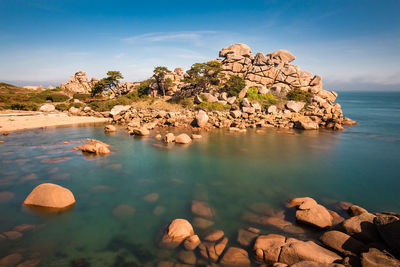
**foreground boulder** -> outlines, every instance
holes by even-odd
[[[234,247],[229,247],[225,253],[220,261],[220,266],[225,267],[250,267],[251,263],[247,252],[244,250],[240,248]]]
[[[184,134],[181,134],[175,137],[175,143],[180,144],[188,144],[192,142],[192,140],[187,134],[183,133]]]
[[[396,259],[390,255],[379,250],[375,248],[370,248],[368,252],[362,253],[361,262],[363,267],[382,267],[387,266],[396,267],[400,267],[400,261]]]
[[[161,240],[160,245],[162,248],[172,249],[178,247],[185,239],[190,237],[194,235],[194,231],[192,226],[187,220],[183,219],[174,219],[168,226],[165,230],[163,236]]]
[[[52,208],[60,209],[68,207],[75,204],[75,200],[74,196],[71,191],[61,186],[54,184],[49,183],[45,183],[40,185],[33,189],[33,190],[24,201],[24,205],[29,205],[36,206]]]
[[[306,197],[307,198],[296,198],[290,201],[294,206],[298,206],[298,210],[296,212],[296,220],[303,223],[320,228],[324,228],[332,226],[333,222],[333,218],[326,208],[316,202],[314,199]]]
[[[400,220],[398,217],[391,215],[380,215],[375,218],[374,219],[374,223],[376,226],[380,235],[385,242],[393,253],[400,257]]]
[[[79,146],[74,149],[79,150],[80,150],[83,152],[91,153],[101,155],[109,154],[111,152],[108,147],[110,146],[98,140],[92,139],[93,140],[89,143]]]
[[[376,216],[370,213],[363,213],[357,216],[354,216],[342,222],[340,226],[346,233],[355,238],[367,244],[372,242],[379,241],[379,235],[375,223],[374,225],[374,220]]]
[[[55,106],[51,104],[45,104],[41,106],[39,110],[43,112],[54,112],[55,110]]]
[[[356,239],[342,232],[334,230],[330,231],[328,231],[323,234],[320,238],[321,242],[327,246],[343,254],[347,255],[358,254],[366,248],[364,244]]]

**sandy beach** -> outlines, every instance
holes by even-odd
[[[21,130],[31,129],[56,126],[71,125],[90,123],[98,123],[107,122],[110,120],[107,118],[87,117],[81,116],[69,116],[65,113],[57,112],[53,113],[33,112],[22,112],[8,112],[0,113],[0,132],[7,132]]]

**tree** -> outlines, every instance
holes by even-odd
[[[244,79],[238,76],[231,76],[227,82],[225,84],[225,89],[227,93],[231,96],[235,96],[239,94],[239,93],[245,86],[246,85]]]
[[[194,84],[195,86],[204,91],[207,88],[212,85],[219,85],[220,81],[222,77],[222,66],[220,62],[214,60],[209,62],[201,63],[196,63],[192,65],[190,70],[187,71],[188,77],[185,77],[185,82]]]
[[[167,67],[159,66],[155,68],[153,72],[154,74],[153,76],[157,84],[158,88],[162,91],[164,97],[166,95],[166,91],[167,91],[169,87],[173,86],[173,83],[171,79],[169,78],[165,78],[167,74],[171,73],[171,72]]]
[[[93,86],[91,93],[92,97],[100,93],[105,92],[118,86],[120,82],[119,80],[123,78],[122,74],[118,71],[108,71],[107,73],[107,77],[100,80]]]

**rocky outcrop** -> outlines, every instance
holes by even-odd
[[[91,90],[94,85],[98,80],[97,78],[92,78],[90,81],[86,74],[86,73],[82,71],[77,71],[73,77],[72,75],[70,80],[63,83],[60,86],[63,91],[70,95],[77,93],[85,94],[90,93]]]
[[[74,196],[71,191],[66,188],[60,186],[55,184],[48,183],[44,183],[34,188],[32,192],[27,197],[24,202],[25,205],[45,207],[49,208],[62,209],[70,206],[75,204],[75,200]]]

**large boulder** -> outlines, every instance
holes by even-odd
[[[68,114],[75,116],[79,115],[81,111],[80,109],[75,107],[71,107],[68,112],[70,113]]]
[[[242,57],[250,57],[252,56],[251,52],[252,53],[251,49],[248,45],[239,43],[230,46],[226,48],[224,48],[219,52],[219,56],[222,57],[228,57],[231,55],[232,55],[239,58]]]
[[[101,155],[109,154],[111,152],[109,148],[109,145],[102,142],[98,140],[92,139],[92,141],[86,144],[79,146],[74,149],[79,150],[80,150],[83,152],[91,153]]]
[[[60,209],[68,207],[74,205],[76,201],[75,200],[74,196],[70,190],[61,186],[55,184],[49,183],[45,183],[37,186],[33,190],[24,201],[24,205],[38,206],[43,207]]]
[[[342,232],[335,230],[331,230],[333,231],[328,231],[321,235],[320,240],[322,243],[331,248],[345,255],[358,254],[366,248],[364,244],[356,239]]]
[[[192,140],[187,134],[183,133],[175,137],[175,143],[180,144],[188,144],[192,142]]]
[[[110,112],[110,115],[113,116],[117,115],[122,112],[125,111],[129,110],[132,107],[129,105],[117,105],[113,107]]]
[[[45,104],[41,106],[39,110],[43,112],[51,112],[55,111],[55,106],[51,104]]]
[[[250,267],[251,263],[247,252],[244,250],[240,248],[234,247],[229,247],[227,251],[225,253],[220,261],[220,266],[225,267]]]
[[[278,60],[284,63],[288,63],[296,59],[296,57],[290,52],[286,50],[280,49],[282,50],[279,50],[275,51],[270,54],[272,59]]]
[[[298,113],[298,112],[302,110],[305,105],[305,103],[303,102],[293,101],[291,100],[286,103],[286,106],[290,111]]]
[[[267,235],[262,235],[257,238],[254,245],[253,249],[254,253],[255,251],[256,259],[261,262],[264,261],[271,264],[279,261],[279,254],[280,256],[282,246],[284,246],[287,238],[281,235],[273,234],[269,234]]]
[[[396,259],[390,255],[379,250],[375,248],[370,248],[368,252],[362,253],[361,262],[363,267],[383,267],[387,266],[396,267],[400,267],[400,261]]]
[[[344,221],[340,225],[344,231],[348,234],[361,241],[365,243],[369,243],[379,241],[379,235],[375,223],[374,225],[374,220],[376,216],[370,213],[364,213],[357,216],[354,216]]]
[[[319,124],[308,117],[304,116],[302,116],[293,120],[294,122],[294,127],[298,129],[307,130],[315,130],[319,129]]]
[[[90,92],[92,87],[97,81],[97,79],[93,78],[90,82],[85,72],[81,71],[77,71],[74,76],[71,77],[71,80],[62,83],[60,87],[67,93],[71,95],[75,94],[76,93],[84,93],[86,94]]]
[[[298,206],[298,210],[296,212],[296,220],[303,223],[320,228],[324,228],[332,226],[333,220],[332,216],[326,208],[319,204],[312,198],[297,198],[290,201],[296,205],[294,206]]]
[[[312,241],[302,242],[304,241],[298,241],[289,243],[282,247],[281,253],[278,261],[290,265],[291,265],[301,261],[312,261],[322,263],[331,263],[343,259],[339,255],[318,245]]]
[[[192,226],[187,220],[183,219],[174,219],[168,226],[165,230],[162,238],[160,244],[161,247],[171,249],[175,248],[181,244],[185,239],[190,237],[194,235],[194,231]]]
[[[208,122],[209,118],[209,117],[205,111],[201,110],[200,110],[196,116],[196,123],[198,127],[202,127],[201,128],[206,126]]]
[[[374,221],[373,221],[377,228],[380,235],[385,242],[393,253],[400,257],[400,220],[398,217],[391,215],[380,215],[376,217],[375,216]]]

